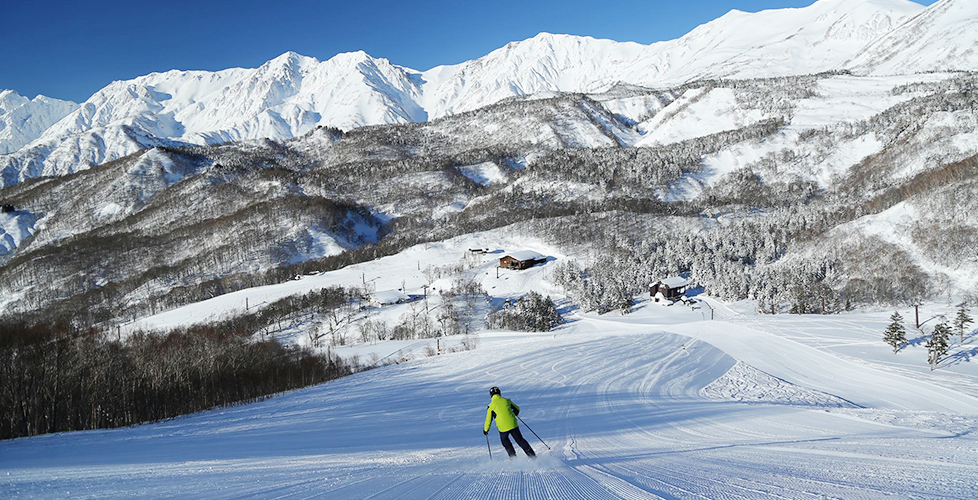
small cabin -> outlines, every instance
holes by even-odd
[[[481,255],[486,254],[490,251],[489,250],[488,248],[468,248],[468,253],[472,255]]]
[[[507,254],[500,259],[499,267],[510,269],[522,270],[529,268],[546,261],[546,257],[538,253],[531,251],[522,251]]]
[[[661,280],[650,286],[650,294],[654,301],[658,302],[662,300],[676,300],[683,296],[690,282],[688,279],[677,276]]]
[[[15,207],[13,205],[9,204],[3,204],[0,208],[0,213],[11,213],[15,211]]]
[[[391,290],[387,291],[381,291],[370,294],[370,304],[380,307],[410,302],[410,296],[407,295],[397,290]]]

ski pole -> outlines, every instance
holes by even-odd
[[[489,452],[489,456],[490,460],[492,460],[491,447],[489,441],[488,435],[486,433],[487,448]]]
[[[522,420],[522,418],[517,415],[517,417],[520,421],[522,423],[535,435],[548,449],[548,450],[552,450],[547,443],[540,438],[540,436],[536,434],[531,427]]]

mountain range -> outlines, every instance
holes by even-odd
[[[508,98],[564,92],[599,93],[621,84],[664,89],[699,80],[791,76],[843,71],[872,76],[941,71],[975,71],[978,67],[972,27],[978,20],[978,6],[965,0],[943,0],[927,8],[906,0],[820,0],[808,7],[750,13],[734,11],[699,27],[679,39],[649,45],[547,33],[502,47],[478,59],[419,72],[361,52],[339,54],[324,62],[289,51],[255,69],[234,68],[215,72],[174,70],[111,83],[80,105],[38,97],[33,107],[4,113],[0,133],[0,187],[36,177],[63,175],[158,145],[207,144],[263,139],[282,140],[300,136],[320,125],[348,130],[369,125],[421,122],[476,109]],[[13,120],[31,125],[14,127]]]
[[[496,228],[536,235],[568,255],[603,255],[583,263],[574,294],[588,310],[620,309],[659,274],[687,273],[716,297],[756,300],[770,310],[839,310],[841,304],[906,302],[937,293],[978,293],[976,173],[978,169],[978,59],[970,48],[977,31],[978,5],[962,0],[942,0],[927,8],[903,0],[819,1],[807,8],[728,14],[679,39],[650,45],[547,34],[507,45],[475,61],[418,72],[357,51],[321,61],[289,52],[255,69],[165,72],[111,84],[80,105],[4,92],[2,119],[16,126],[20,139],[54,121],[35,140],[0,158],[0,201],[16,210],[0,214],[0,314],[77,314],[94,323],[139,317],[241,289],[390,255],[414,245]]]

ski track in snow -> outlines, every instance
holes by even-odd
[[[193,498],[487,498],[510,499],[639,498],[848,498],[974,498],[978,493],[978,441],[974,435],[976,414],[834,408],[837,395],[818,393],[748,367],[706,341],[664,332],[662,328],[637,324],[642,315],[617,319],[582,317],[553,335],[486,335],[477,350],[389,366],[253,404],[205,412],[164,422],[123,429],[66,433],[0,442],[0,498],[120,497]],[[520,416],[553,448],[548,451],[524,424],[522,430],[541,458],[507,460],[494,429],[489,435],[494,457],[490,462],[484,437],[479,435],[490,385],[497,385],[523,409]],[[704,389],[718,384],[749,387],[755,401],[747,405]],[[926,419],[936,416],[955,419],[962,432],[950,432]],[[798,363],[805,364],[810,347],[796,342]]]

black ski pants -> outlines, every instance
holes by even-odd
[[[511,436],[522,449],[528,457],[534,457],[536,456],[534,451],[530,445],[524,438],[521,433],[519,427],[517,427],[509,431],[500,432],[500,441],[510,457],[516,456],[516,452],[509,438]]]

